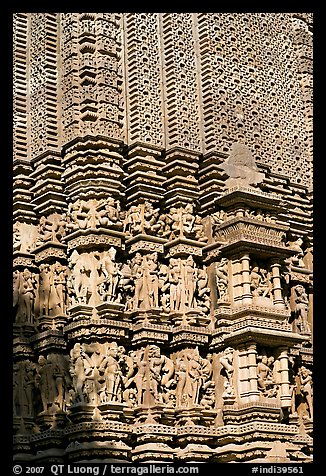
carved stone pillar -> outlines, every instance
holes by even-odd
[[[233,297],[234,303],[236,303],[241,304],[242,294],[243,293],[242,289],[241,263],[240,259],[236,256],[232,261],[233,283]]]
[[[289,380],[288,357],[288,346],[283,346],[279,348],[279,355],[278,359],[280,364],[279,370],[280,378],[280,391],[281,407],[291,407],[291,396],[289,384]]]
[[[249,254],[246,253],[240,258],[242,270],[242,288],[243,286],[242,303],[244,304],[251,303],[252,301],[252,297],[250,289],[250,267],[249,269],[250,258]]]
[[[257,344],[253,343],[248,346],[247,351],[248,366],[249,388],[250,386],[249,395],[250,401],[257,401],[259,398],[259,393],[257,385],[257,372],[256,367],[257,369],[256,353],[257,355],[256,346],[256,345]]]
[[[247,351],[245,348],[241,348],[240,350],[239,348],[239,355],[238,359],[239,365],[238,390],[240,398],[243,399],[245,398],[248,399],[248,394],[250,390],[249,374],[248,367]]]
[[[272,271],[273,291],[273,298],[274,296],[273,302],[275,306],[284,308],[285,304],[284,305],[284,300],[282,294],[282,289],[280,277],[280,264],[276,263],[272,263],[271,267]]]

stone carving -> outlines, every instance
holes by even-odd
[[[222,258],[220,262],[216,264],[216,279],[218,295],[218,301],[221,302],[226,302],[229,300],[228,285],[228,261],[226,258]]]
[[[211,215],[211,219],[212,233],[213,237],[216,235],[217,229],[220,224],[227,220],[228,216],[226,212],[222,209],[216,212]]]
[[[258,266],[256,262],[254,262],[251,269],[250,278],[250,287],[252,294],[253,298],[257,300],[258,299],[262,301],[261,297],[262,298],[266,298],[271,301],[273,297],[272,291],[273,287],[272,289],[271,273],[267,271],[264,267]]]
[[[211,381],[212,371],[211,355],[209,354],[205,360],[199,354],[197,346],[195,349],[188,349],[179,352],[176,358],[175,365],[176,395],[176,407],[191,407],[199,404],[203,400],[207,399],[211,391],[212,379]]]
[[[95,229],[99,227],[107,228],[108,227],[118,228],[122,226],[120,202],[112,197],[108,197],[107,199],[97,200],[93,199],[88,201],[82,200],[78,200],[74,203],[70,203],[68,206],[67,219],[68,217],[68,228],[72,231],[79,229]]]
[[[123,230],[129,238],[130,237],[139,234],[143,234],[156,235],[160,229],[161,225],[159,221],[159,208],[154,208],[152,204],[148,201],[144,202],[146,203],[131,206],[129,210],[126,214],[124,221]]]
[[[66,375],[64,369],[58,355],[54,354],[50,354],[46,357],[41,354],[38,359],[37,372],[35,379],[36,384],[36,388],[38,388],[40,394],[42,405],[42,409],[40,414],[55,413],[58,411],[64,411],[67,399],[66,395],[68,384],[67,386]]]
[[[242,183],[244,186],[255,185],[263,181],[264,174],[259,172],[254,159],[250,150],[247,146],[238,142],[236,142],[231,145],[229,156],[221,167],[229,177],[226,182],[226,185],[230,188],[236,184]]]
[[[37,462],[58,457],[58,448],[68,448],[68,460],[104,458],[128,461],[179,460],[249,461],[255,458],[304,462],[311,460],[312,398],[312,375],[306,367],[313,361],[310,332],[312,280],[312,228],[311,42],[312,20],[311,14],[125,13],[14,14],[14,259],[13,292],[14,318],[14,404],[15,452]],[[292,440],[286,452],[268,444],[273,439]],[[295,365],[287,371],[287,355],[297,355]],[[241,446],[241,455],[233,451],[234,442]],[[69,362],[62,353],[69,348]],[[251,450],[246,444],[249,429]],[[178,451],[190,442],[188,451]],[[258,347],[269,342],[271,349]]]
[[[158,256],[156,252],[143,256],[139,253],[137,253],[131,262],[131,270],[134,281],[134,294],[133,309],[141,309],[158,308],[159,304],[158,298],[159,280],[157,274],[158,262]]]
[[[259,390],[264,396],[269,397],[273,397],[277,396],[278,387],[277,387],[274,374],[274,360],[275,360],[273,356],[268,357],[266,354],[264,354],[256,357],[258,361],[257,368],[257,385]]]
[[[67,281],[68,275],[67,268],[57,261],[56,263],[50,265],[46,263],[40,265],[39,300],[39,311],[40,315],[48,315],[52,316],[66,314],[67,304],[68,304],[67,285]]]
[[[301,366],[298,373],[300,380],[300,391],[305,401],[307,406],[308,414],[307,418],[313,420],[313,387],[312,372],[304,366]]]
[[[287,242],[287,246],[292,250],[296,251],[296,254],[287,260],[289,261],[291,265],[299,267],[305,268],[305,264],[303,259],[304,257],[304,252],[302,248],[303,241],[300,237],[296,239],[297,240]]]
[[[291,320],[294,330],[301,333],[311,333],[310,328],[308,320],[308,313],[309,301],[308,296],[303,285],[299,284],[292,289],[293,294],[292,301],[292,316]]]
[[[125,357],[125,349],[114,341],[107,344],[94,343],[90,344],[84,344],[76,343],[70,353],[70,374],[72,378],[73,392],[72,404],[79,403],[89,403],[95,405],[117,402],[122,403],[123,385],[128,377],[123,374],[126,366]]]
[[[31,272],[27,267],[22,271],[15,270],[13,274],[13,303],[16,323],[26,323],[33,324],[35,319],[35,304],[38,288],[38,282],[35,274]]]
[[[40,218],[38,230],[39,235],[37,240],[35,244],[35,248],[36,247],[40,246],[48,242],[55,243],[61,243],[62,238],[66,235],[65,222],[62,216],[57,214],[52,214],[47,217],[43,216]]]
[[[224,385],[225,389],[222,396],[224,399],[228,399],[230,397],[234,397],[235,393],[233,376],[234,372],[233,360],[234,350],[232,347],[229,347],[224,350],[223,354],[219,360],[222,366],[221,373],[225,378]]]
[[[205,235],[204,226],[201,217],[194,214],[194,207],[191,203],[187,203],[184,207],[171,207],[167,213],[161,215],[159,221],[160,227],[157,233],[164,238],[172,240],[179,237],[184,238],[195,239],[201,242],[205,242],[209,239]]]
[[[29,361],[24,361],[13,364],[13,416],[32,417],[34,413],[33,396],[34,398],[35,385],[36,365]]]

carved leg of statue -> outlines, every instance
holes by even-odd
[[[63,400],[64,402],[63,386],[64,382],[62,377],[57,377],[56,380],[56,385],[57,391],[58,393],[56,398],[55,403],[57,403],[60,409],[63,410]]]

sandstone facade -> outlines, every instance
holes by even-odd
[[[304,13],[215,13],[18,13],[14,15],[14,149],[13,404],[14,448],[16,461],[73,462],[88,460],[143,462],[308,462],[312,460],[313,385],[312,366],[312,288],[313,258],[312,213],[312,16]]]

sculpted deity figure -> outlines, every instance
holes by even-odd
[[[47,242],[51,242],[60,243],[61,239],[66,235],[65,227],[65,223],[60,215],[55,214],[48,217],[41,216],[38,228],[39,236],[36,242],[35,246],[39,246]]]
[[[192,230],[195,234],[195,239],[200,242],[206,242],[208,241],[208,237],[205,234],[204,226],[202,220],[202,218],[198,215],[196,215],[195,218],[193,226],[193,230]]]
[[[183,267],[184,273],[184,286],[185,304],[189,309],[196,308],[195,293],[196,284],[198,273],[198,271],[192,255],[189,255],[185,262]]]
[[[270,273],[269,273],[263,268],[258,266],[255,262],[250,274],[250,287],[252,291],[252,297],[272,298],[272,285]]]
[[[234,396],[235,392],[234,387],[234,383],[233,379],[234,369],[233,361],[234,349],[231,347],[227,347],[224,351],[222,355],[219,360],[222,366],[221,374],[226,378],[224,384],[225,390],[222,397],[227,397]]]
[[[304,366],[301,366],[298,373],[300,378],[300,381],[301,393],[306,401],[308,409],[310,419],[313,419],[313,389],[312,372]]]
[[[228,296],[228,262],[226,258],[222,258],[220,262],[216,264],[216,278],[218,294],[218,299],[221,300],[227,300]]]
[[[19,251],[21,247],[21,234],[20,227],[18,222],[15,222],[13,226],[13,250],[15,251]]]
[[[106,355],[103,360],[99,368],[100,374],[104,369],[104,374],[105,388],[102,394],[102,402],[112,402],[116,401],[121,402],[122,394],[122,387],[121,389],[122,381],[122,373],[120,365],[118,361],[119,348],[116,342],[113,342],[108,346]]]
[[[289,260],[293,266],[296,266],[305,268],[305,264],[303,259],[304,257],[304,253],[302,247],[303,242],[302,238],[298,237],[296,240],[292,241],[288,241],[287,244],[288,248],[292,249],[292,250],[296,251],[296,254],[289,259],[291,260]]]
[[[142,257],[138,252],[132,260],[132,273],[135,285],[134,304],[134,309],[141,308],[139,309],[158,308],[159,304],[158,298],[159,286],[159,281],[157,273],[157,253],[155,252]]]
[[[48,315],[49,311],[51,282],[50,275],[50,265],[46,263],[39,265],[40,272],[39,291],[39,299],[40,315]]]
[[[170,311],[176,311],[180,309],[181,299],[182,276],[181,263],[180,259],[170,258],[170,271],[169,275],[170,289]]]
[[[36,379],[36,385],[40,392],[42,402],[43,410],[41,413],[47,412],[54,404],[57,405],[58,409],[63,410],[64,406],[64,373],[63,371],[56,362],[54,357],[51,353],[46,359],[43,355],[39,355]]]
[[[28,417],[33,416],[33,395],[35,384],[35,372],[36,368],[35,364],[29,361],[25,361],[18,363],[13,364],[13,416],[23,416]]]
[[[74,347],[70,350],[70,368],[69,368],[75,393],[76,400],[83,403],[85,400],[83,392],[83,389],[86,378],[84,363],[83,352],[80,343],[75,343]]]
[[[128,211],[127,211],[123,226],[123,231],[126,235],[130,237],[131,236],[136,235],[142,232],[142,224],[141,211],[139,206],[133,205],[132,205]]]
[[[116,250],[114,247],[110,247],[110,249],[102,254],[102,258],[100,259],[99,268],[100,273],[102,273],[104,277],[104,281],[100,282],[101,289],[100,293],[103,299],[112,302],[116,300],[117,296],[117,288],[119,280],[121,274],[117,264],[115,261],[116,255]]]
[[[14,273],[14,304],[16,311],[16,323],[34,323],[35,310],[34,309],[37,290],[38,284],[35,275],[27,267],[21,272]]]
[[[189,236],[193,231],[193,227],[195,222],[194,209],[193,205],[189,202],[185,207],[183,212],[182,215],[182,234],[186,236]]]
[[[295,329],[302,333],[310,333],[310,327],[308,321],[308,311],[309,301],[308,296],[303,285],[299,284],[294,287],[294,308],[293,312],[294,316],[294,325]]]
[[[99,224],[105,227],[109,225],[117,225],[121,226],[123,224],[120,220],[120,202],[112,197],[108,197],[104,202],[104,207],[99,213]]]
[[[200,395],[205,393],[211,382],[212,369],[211,358],[209,354],[207,359],[201,358],[198,352],[198,348],[183,350],[176,359],[175,366],[176,392],[176,407],[190,407],[199,403],[200,399]]]
[[[222,209],[216,212],[211,215],[211,220],[212,232],[213,238],[216,234],[218,226],[224,222],[227,218],[227,213],[223,210]]]
[[[210,310],[210,290],[208,286],[208,277],[206,269],[206,267],[204,264],[203,269],[198,269],[197,280],[197,303],[203,312],[206,312]]]
[[[170,308],[170,297],[169,293],[170,289],[169,274],[169,267],[163,264],[161,264],[159,268],[158,277],[158,286],[160,291],[160,295],[162,308],[164,312],[169,312]]]
[[[158,256],[156,252],[149,254],[146,258],[146,264],[145,269],[147,280],[147,287],[149,299],[149,306],[151,307],[158,308],[158,285],[157,266]],[[145,262],[145,257],[144,260]]]
[[[274,362],[274,356],[268,357],[264,354],[258,357],[259,361],[257,365],[257,382],[258,388],[264,396],[271,397],[276,396],[277,390],[276,384],[273,372]]]
[[[79,254],[77,250],[74,250],[69,260],[69,264],[72,274],[72,283],[76,302],[78,303],[91,305],[97,305],[101,303],[101,298],[98,291],[98,286],[101,281],[99,274],[101,264],[100,263],[100,255],[96,252],[92,252]]]
[[[144,221],[143,228],[145,233],[148,234],[156,234],[161,227],[161,225],[158,221],[159,217],[159,213],[160,209],[158,208],[154,209],[153,205],[148,201],[147,200],[144,204],[144,211],[143,213],[144,217]]]
[[[68,274],[65,266],[61,265],[61,263],[57,262],[53,264],[53,291],[55,294],[53,309],[53,314],[65,314],[67,306],[67,289],[66,285]]]

